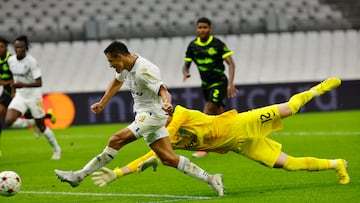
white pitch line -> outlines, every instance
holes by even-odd
[[[52,195],[63,195],[82,196],[104,196],[117,197],[151,197],[170,198],[187,199],[192,200],[190,199],[199,200],[208,199],[212,199],[212,197],[198,196],[181,196],[173,195],[147,194],[133,194],[105,193],[96,193],[76,192],[61,192],[41,191],[20,191],[19,193],[29,194],[33,194]]]

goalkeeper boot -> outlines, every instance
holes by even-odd
[[[193,152],[192,157],[197,158],[202,158],[208,156],[208,152],[204,151],[199,151],[194,153]]]
[[[62,170],[55,169],[55,173],[59,180],[61,180],[61,182],[65,182],[69,183],[72,187],[76,187],[79,186],[83,179],[75,172],[71,171],[60,171]]]
[[[222,182],[222,175],[220,174],[213,174],[215,175],[210,175],[208,178],[208,183],[218,194],[218,196],[224,196],[225,194],[225,189]]]
[[[137,168],[137,172],[140,173],[144,171],[149,167],[152,167],[154,172],[155,170],[156,172],[159,162],[161,161],[156,157],[153,156],[151,157],[139,164]]]
[[[337,87],[341,84],[341,80],[338,78],[329,78],[327,79],[315,86],[310,89],[310,90],[314,92],[315,96],[320,96],[327,92],[331,91],[331,90],[336,88]]]
[[[348,174],[346,169],[348,164],[346,163],[348,162],[342,159],[337,159],[336,162],[336,166],[335,171],[336,169],[336,175],[338,179],[340,184],[348,184],[350,182],[350,178]]]

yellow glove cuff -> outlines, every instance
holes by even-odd
[[[117,176],[118,177],[124,176],[123,175],[123,171],[118,167],[117,167],[113,170]]]

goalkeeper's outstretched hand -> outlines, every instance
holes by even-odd
[[[92,176],[92,180],[96,186],[103,187],[107,185],[117,179],[117,177],[116,173],[112,170],[108,168],[104,167],[103,167],[98,171],[93,173]]]
[[[160,161],[157,157],[151,156],[153,157],[151,157],[144,161],[139,164],[137,168],[137,172],[140,173],[144,171],[149,167],[151,166],[153,167],[153,171],[156,171],[157,169],[157,167]]]

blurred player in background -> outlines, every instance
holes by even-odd
[[[8,51],[8,43],[9,43],[5,38],[1,37],[0,38],[0,84],[3,88],[2,87],[2,92],[0,98],[0,142],[1,144],[2,125],[2,121],[5,116],[7,109],[8,106],[14,94],[12,87],[10,86],[12,82],[13,77],[8,65],[8,60],[10,56],[10,54]],[[2,152],[0,148],[0,157],[2,156]]]
[[[304,170],[311,171],[319,171],[333,169],[336,171],[336,175],[340,184],[349,184],[350,178],[346,171],[347,163],[344,159],[321,159],[313,157],[294,157],[282,152],[282,145],[266,136],[272,132],[282,128],[281,120],[297,113],[301,107],[311,100],[314,96],[319,96],[335,88],[341,84],[341,80],[337,78],[330,78],[311,88],[310,90],[293,95],[288,102],[256,109],[242,113],[232,110],[216,116],[210,116],[195,110],[190,110],[180,106],[176,107],[173,115],[167,127],[170,134],[171,143],[174,149],[197,150],[211,151],[221,153],[227,153],[229,150],[247,157],[271,168],[282,168],[288,171]],[[153,165],[155,171],[158,163],[155,153],[152,151],[142,157],[121,168],[116,168],[112,170],[103,167],[99,172],[94,172],[92,179],[97,186],[104,186],[115,180],[119,177],[132,173],[138,170],[140,172]]]
[[[198,68],[202,82],[203,93],[206,101],[203,112],[210,115],[217,115],[224,112],[224,108],[223,99],[227,96],[230,98],[235,96],[237,93],[234,83],[235,65],[232,58],[233,52],[219,39],[211,35],[212,27],[211,22],[208,18],[202,17],[197,20],[197,29],[198,37],[189,43],[185,57],[185,62],[183,68],[183,77],[184,81],[191,76],[189,72],[192,61],[196,64]],[[200,151],[193,154],[195,158],[208,156],[206,151]],[[224,72],[225,69],[224,62],[225,61],[229,68],[229,81]]]
[[[113,41],[104,51],[110,65],[116,72],[115,78],[110,83],[101,100],[90,106],[91,110],[97,114],[102,112],[108,101],[118,92],[125,82],[128,84],[134,101],[135,120],[130,125],[114,134],[109,140],[103,152],[96,156],[85,165],[82,169],[75,171],[67,171],[55,170],[55,173],[60,180],[68,183],[73,187],[79,186],[83,179],[107,164],[114,159],[122,147],[142,137],[146,142],[158,155],[160,159],[165,165],[173,167],[190,176],[208,183],[220,196],[224,194],[221,175],[217,174],[211,175],[190,161],[188,158],[175,154],[171,146],[165,124],[167,120],[167,114],[172,112],[171,96],[161,78],[160,69],[155,65],[146,59],[138,55],[130,53],[126,45],[117,41]]]
[[[24,128],[31,126],[34,126],[34,130],[37,129],[44,135],[53,150],[52,160],[57,160],[61,158],[61,149],[52,130],[46,126],[44,121],[45,115],[42,102],[42,94],[41,87],[42,85],[41,70],[35,58],[27,53],[29,48],[29,43],[26,36],[19,36],[14,43],[14,47],[16,55],[11,56],[8,60],[8,64],[13,75],[13,84],[10,85],[16,90],[15,95],[8,107],[5,120],[6,124],[11,127]],[[26,119],[20,118],[29,110],[34,119]]]
[[[0,37],[0,86],[2,86],[2,92],[0,96],[0,146],[1,146],[2,123],[3,118],[5,118],[6,113],[8,105],[9,105],[15,93],[15,89],[10,86],[13,82],[13,76],[8,65],[8,60],[11,55],[8,51],[8,40],[2,37]],[[47,118],[51,119],[51,122],[54,123],[56,122],[56,119],[52,109],[49,109],[48,113],[44,117]],[[27,119],[34,119],[29,111],[27,111],[24,116]],[[0,147],[0,158],[2,156],[2,152]],[[38,134],[37,130],[35,134]],[[35,123],[34,121],[31,122]]]

